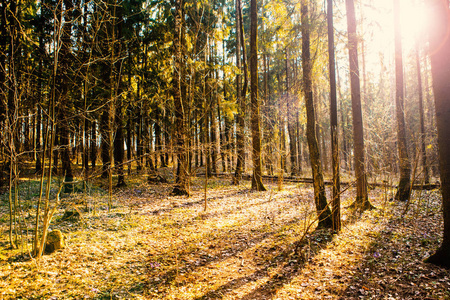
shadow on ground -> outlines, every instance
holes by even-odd
[[[347,287],[339,299],[444,299],[450,299],[450,271],[423,262],[439,245],[441,237],[440,233],[442,214],[439,209],[429,212],[411,212],[405,216],[396,216],[390,219],[382,230],[372,234],[373,240],[357,267],[352,281],[347,283]]]

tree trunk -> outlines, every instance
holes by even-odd
[[[101,145],[102,167],[102,173],[101,177],[104,178],[108,177],[108,171],[111,165],[111,159],[109,151],[109,109],[108,107],[104,107],[101,117],[100,123],[101,133]]]
[[[296,122],[295,121],[295,109],[293,103],[295,98],[291,94],[290,74],[289,69],[290,68],[289,61],[289,57],[288,48],[286,48],[286,101],[287,113],[286,111],[287,117],[288,126],[289,142],[289,150],[291,166],[291,175],[294,176],[298,175],[297,153],[297,149],[296,145],[297,143],[295,131]]]
[[[251,97],[251,118],[252,140],[252,155],[253,165],[252,188],[253,190],[262,191],[266,190],[262,182],[261,150],[260,114],[259,108],[258,89],[258,61],[257,20],[257,0],[251,0],[250,9],[251,28],[250,39],[250,63]]]
[[[85,177],[87,178],[89,173],[89,124],[92,122],[89,122],[87,118],[84,118],[83,123],[83,130],[82,128],[83,133],[82,152],[82,166],[84,170]]]
[[[302,37],[302,56],[303,78],[303,90],[305,94],[305,102],[307,117],[307,138],[309,149],[313,181],[315,203],[319,221],[318,226],[320,228],[331,228],[332,226],[331,212],[326,199],[326,196],[319,149],[316,136],[315,123],[314,102],[312,88],[312,63],[310,53],[310,34],[308,8],[308,4],[307,0],[302,0],[301,11]]]
[[[182,88],[183,80],[182,76],[183,72],[182,69],[184,68],[183,63],[182,31],[183,21],[183,0],[176,0],[175,5],[175,21],[174,40],[174,49],[175,65],[173,77],[173,91],[175,122],[176,131],[175,132],[175,152],[177,156],[177,170],[176,184],[171,193],[175,195],[189,195],[188,176],[186,148],[185,138],[186,140],[185,124],[183,107],[185,99],[182,99]]]
[[[126,185],[125,181],[124,168],[124,128],[123,123],[124,123],[123,119],[124,117],[122,111],[122,99],[118,99],[118,104],[116,107],[115,115],[116,125],[114,144],[114,166],[116,170],[117,168],[118,178],[117,187],[122,187]]]
[[[450,40],[448,37],[448,24],[450,24],[450,11],[448,1],[437,0],[428,1],[432,9],[434,25],[430,30],[430,49],[431,67],[435,100],[436,121],[437,125],[441,187],[443,202],[443,208],[444,228],[442,244],[435,253],[426,260],[428,262],[450,268],[450,142],[450,87],[448,83],[450,76]]]
[[[361,107],[361,98],[360,81],[358,61],[358,52],[356,26],[356,21],[354,4],[354,0],[346,0],[348,36],[349,60],[350,71],[351,91],[352,106],[353,126],[354,159],[355,174],[357,183],[357,194],[355,204],[358,207],[362,210],[373,208],[368,199],[367,186],[367,180],[365,170],[365,163],[363,123]]]
[[[423,102],[423,88],[421,70],[420,57],[420,53],[419,42],[417,39],[416,48],[416,64],[418,84],[418,92],[419,98],[418,96],[419,107],[420,129],[420,133],[421,139],[420,137],[421,160],[423,172],[424,184],[429,184],[430,180],[429,171],[427,160],[426,145],[426,139],[425,122]]]
[[[218,128],[216,115],[217,109],[216,110],[217,104],[217,86],[213,86],[210,93],[211,104],[210,109],[211,131],[210,130],[211,150],[211,167],[213,174],[217,174],[218,153],[219,145],[219,141],[217,137]],[[213,79],[214,73],[211,68],[210,73]],[[216,75],[215,78],[214,83],[217,79]]]
[[[136,124],[135,129],[137,133],[136,136],[136,145],[137,167],[137,171],[141,171],[144,160],[143,151],[143,145],[144,139],[142,138],[143,126],[142,108],[140,106],[138,109],[138,114],[137,118],[138,124]],[[151,157],[146,157],[146,160],[151,159]]]
[[[37,110],[36,121],[36,136],[35,140],[36,154],[35,173],[40,175],[43,170],[42,165],[42,159],[41,161],[42,156],[41,137],[41,126],[42,122],[41,118],[41,108],[37,105],[36,112]]]
[[[226,159],[226,154],[225,148],[226,150],[225,141],[226,134],[221,122],[222,116],[220,106],[221,106],[220,102],[220,98],[218,98],[217,110],[218,118],[218,124],[219,132],[220,144],[219,142],[220,147],[220,151],[222,168],[222,172],[226,173],[227,172]],[[223,88],[224,98],[226,101],[226,98],[225,79],[223,83]],[[226,117],[227,116],[223,116],[224,121]]]
[[[327,0],[327,18],[328,40],[329,68],[330,98],[330,120],[332,163],[333,178],[332,197],[331,208],[332,206],[332,216],[333,230],[340,231],[341,227],[340,216],[340,186],[339,153],[337,110],[336,74],[335,67],[334,33],[333,20],[333,0]]]
[[[409,200],[411,189],[411,167],[408,156],[408,152],[406,134],[406,128],[404,112],[404,94],[403,71],[402,48],[400,21],[400,5],[399,0],[394,0],[395,49],[395,63],[396,85],[396,95],[395,99],[396,107],[397,129],[397,139],[399,159],[400,175],[399,183],[397,192],[395,196],[395,200],[405,201]]]
[[[246,109],[245,108],[245,100],[247,89],[247,69],[245,48],[244,39],[241,2],[240,0],[236,0],[236,65],[239,71],[236,76],[237,100],[238,108],[238,112],[236,116],[236,137],[237,159],[235,173],[233,179],[233,184],[238,185],[244,172],[245,158],[244,135],[245,122],[244,118]],[[241,48],[242,49],[244,80],[244,84],[241,90],[241,88]]]
[[[133,121],[131,117],[129,116],[128,115],[127,126],[127,137],[126,141],[127,147],[127,174],[130,175],[131,175],[132,167],[132,162],[131,164],[132,158],[133,146],[133,142],[132,135],[133,137],[132,128],[132,123]]]
[[[158,157],[159,159],[159,165],[161,168],[165,167],[164,162],[164,157],[162,153],[162,135],[160,122],[163,120],[160,117],[161,112],[159,108],[155,108],[155,122],[154,126],[155,136],[155,167],[157,170],[158,166]]]
[[[73,184],[70,183],[73,181],[73,175],[70,156],[70,152],[69,135],[70,131],[66,128],[66,129],[62,130],[61,140],[61,144],[64,146],[61,157],[63,174],[65,177],[64,182],[65,180],[65,192],[68,193],[73,192]]]

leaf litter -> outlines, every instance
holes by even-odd
[[[233,187],[227,178],[210,178],[207,193],[207,210],[204,211],[204,190],[202,177],[192,181],[192,197],[169,197],[171,186],[166,184],[137,184],[115,192],[115,209],[108,212],[106,208],[107,199],[96,199],[97,209],[84,212],[81,220],[77,222],[64,221],[51,226],[67,234],[67,247],[51,255],[46,255],[38,262],[6,250],[6,223],[0,224],[3,232],[0,251],[0,299],[289,299],[450,299],[450,271],[422,262],[439,246],[443,226],[439,191],[422,192],[419,196],[415,194],[408,210],[404,215],[405,204],[386,201],[386,192],[375,188],[370,195],[371,202],[379,208],[359,214],[346,208],[353,202],[355,191],[351,188],[342,195],[343,230],[337,236],[326,230],[314,230],[315,215],[312,186],[307,184],[285,184],[283,191],[278,191],[277,185],[268,183],[268,192],[253,192],[247,183]]]

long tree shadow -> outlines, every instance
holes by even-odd
[[[248,203],[244,202],[241,204],[231,208],[225,210],[217,211],[210,212],[210,211],[203,212],[200,214],[190,218],[185,218],[180,222],[173,222],[170,226],[176,228],[184,228],[193,224],[199,221],[199,219],[203,220],[203,221],[214,218],[218,218],[228,216],[231,214],[240,212],[253,207],[266,205],[275,199],[270,198],[266,198],[266,199],[258,201],[255,203]],[[180,204],[176,204],[170,207],[161,208],[144,213],[144,215],[147,214],[154,215],[158,216],[164,213],[170,213],[177,209],[182,208],[187,208],[202,207],[204,204],[204,199],[199,200],[191,201],[186,201]],[[246,193],[245,191],[240,191],[218,197],[214,197],[208,198],[208,202],[210,205],[218,202],[229,197],[234,197],[238,195]],[[289,206],[284,206],[283,209],[286,210],[294,206],[298,206],[298,203],[292,200]],[[291,198],[294,199],[297,197],[291,196],[283,196],[283,198],[287,199]]]
[[[240,299],[264,299],[269,298],[276,293],[279,288],[289,283],[292,279],[298,275],[306,263],[310,260],[333,239],[331,231],[327,230],[316,230],[302,239],[290,244],[286,247],[278,245],[267,250],[266,254],[269,258],[252,274],[234,279],[226,283],[196,299],[202,300],[223,298],[224,295],[242,286],[259,280],[265,277],[269,277],[265,283],[244,296]],[[276,267],[276,272],[270,271]]]
[[[154,292],[157,297],[162,298],[174,288],[178,289],[196,282],[182,278],[192,278],[199,272],[203,272],[203,268],[212,268],[219,272],[227,271],[214,265],[221,264],[229,259],[234,260],[245,256],[252,261],[246,270],[252,272],[238,278],[234,276],[227,282],[197,299],[217,298],[244,285],[258,280],[262,278],[269,277],[268,281],[248,295],[246,299],[257,298],[258,294],[273,294],[277,288],[291,281],[303,266],[306,261],[310,259],[332,239],[329,231],[319,230],[306,235],[306,239],[293,241],[294,237],[290,237],[288,244],[282,236],[287,233],[286,228],[296,227],[295,232],[300,232],[303,222],[310,222],[301,214],[285,215],[281,221],[275,222],[276,215],[285,211],[290,211],[294,206],[296,211],[306,209],[307,214],[315,214],[311,207],[306,207],[312,204],[306,202],[299,206],[299,196],[282,195],[280,199],[268,197],[233,203],[228,206],[223,206],[217,211],[202,213],[186,218],[176,219],[162,225],[162,230],[174,230],[167,242],[172,244],[163,244],[163,248],[151,250],[148,257],[148,276],[147,289]],[[233,223],[233,227],[209,227],[216,221],[227,220],[232,215],[237,213],[244,216],[237,224]],[[210,204],[217,203],[230,197],[251,192],[241,190],[210,198]],[[184,201],[176,206],[189,209],[203,204],[203,200]],[[267,208],[256,208],[261,213],[256,217],[258,225],[250,214],[246,215],[245,211],[254,207],[268,204]],[[189,235],[192,229],[203,228],[211,228],[201,234]],[[274,200],[274,206],[268,203]],[[272,273],[275,268],[277,273]]]
[[[369,233],[372,240],[359,265],[355,266],[353,280],[347,283],[347,287],[339,297],[339,299],[380,299],[388,295],[394,299],[450,299],[450,271],[423,262],[424,259],[438,247],[441,239],[437,224],[440,224],[441,213],[439,209],[427,214],[411,215],[394,217],[386,222],[386,226],[381,231]]]
[[[222,230],[222,232],[213,236],[210,241],[206,236],[199,239],[205,244],[208,249],[208,254],[201,248],[196,247],[193,245],[188,245],[181,251],[177,253],[177,262],[178,266],[161,273],[157,271],[153,273],[158,273],[157,280],[149,280],[149,285],[154,285],[161,289],[164,286],[170,286],[176,278],[177,273],[188,273],[193,272],[197,269],[212,263],[216,263],[232,257],[236,257],[241,253],[259,244],[263,241],[274,236],[278,233],[278,229],[267,232],[264,231],[264,224],[260,228],[256,228],[252,232],[244,233],[239,230]],[[173,257],[173,254],[168,249],[166,253],[159,253],[149,256],[150,266],[158,261],[158,263],[173,264],[173,259],[169,261],[169,257]],[[287,226],[297,223],[299,220],[295,218],[284,225]],[[220,241],[222,246],[217,246],[215,241]],[[166,261],[161,261],[161,258],[166,258]],[[265,251],[270,250],[262,247]]]

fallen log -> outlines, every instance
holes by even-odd
[[[290,176],[283,176],[283,181],[297,183],[302,183],[313,184],[313,178]],[[413,190],[431,190],[440,188],[440,183],[428,184],[414,184],[412,187]],[[378,182],[368,183],[369,188],[379,187],[392,188],[397,188],[397,185],[389,185],[385,182],[380,183]],[[266,181],[274,182],[278,181],[279,177],[272,175],[263,175],[262,178]],[[233,174],[220,172],[218,173],[212,173],[211,176],[216,177],[228,177],[232,178]],[[247,180],[251,180],[251,174],[243,174],[241,179]],[[341,182],[341,186],[347,186],[356,184],[356,182]],[[325,180],[324,184],[330,186],[333,184],[332,181]],[[195,175],[200,177],[205,176],[205,173],[198,173]]]

